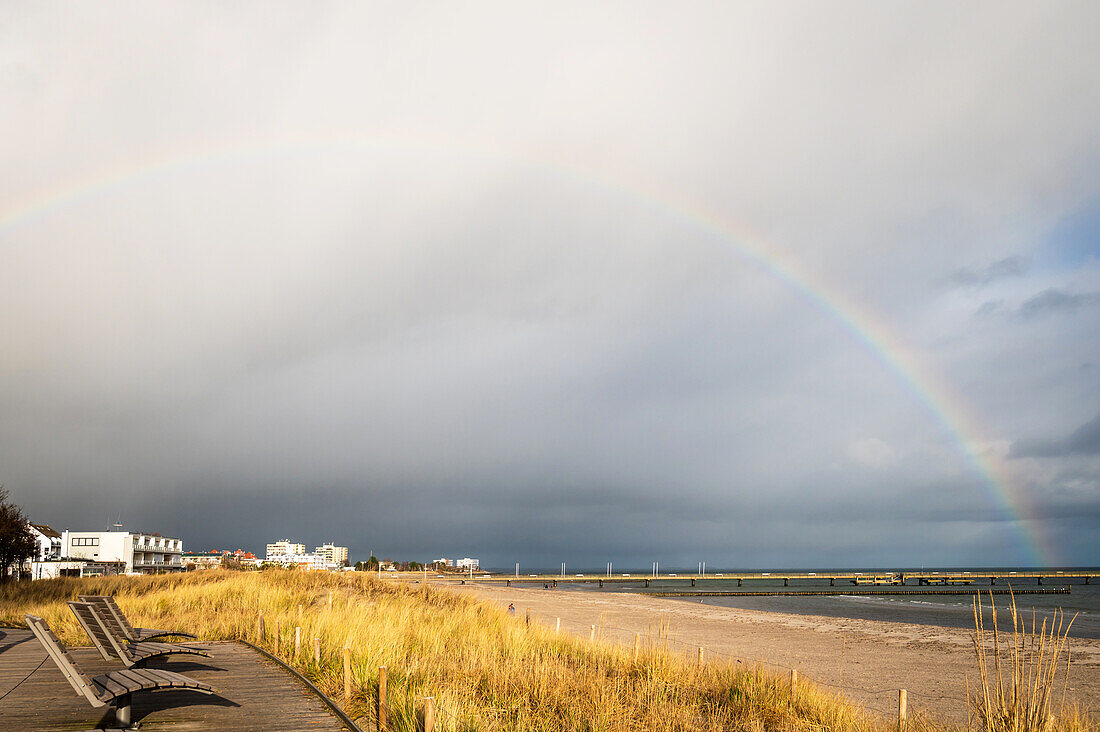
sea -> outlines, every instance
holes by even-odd
[[[851,588],[851,593],[823,596],[740,596],[736,595],[663,598],[670,602],[689,602],[759,611],[895,622],[968,629],[974,627],[974,594],[941,594],[902,595],[897,590],[936,589],[932,587],[920,587],[912,580],[904,587]],[[595,584],[561,583],[559,588],[569,591],[653,593],[667,591],[709,591],[736,592],[828,589],[833,591],[845,589],[840,581],[832,588],[827,577],[830,572],[862,572],[867,575],[922,570],[869,568],[861,569],[707,569],[707,579],[697,579],[694,589],[682,580],[696,574],[694,569],[662,569],[662,576],[677,576],[674,580],[652,580],[649,587],[608,583],[601,589]],[[1033,617],[1037,626],[1061,621],[1064,630],[1068,624],[1070,637],[1100,639],[1100,578],[1094,578],[1088,586],[1080,578],[1071,577],[1064,579],[1044,579],[1043,589],[1067,587],[1070,594],[1020,594],[1015,597],[1017,612],[1030,628]],[[979,595],[987,629],[991,627],[991,617],[996,607],[999,629],[1011,631],[1010,596],[1001,594],[990,596],[987,592]],[[970,572],[976,577],[973,585],[945,588],[950,591],[978,591],[991,589],[981,572],[1029,571],[1025,568],[996,569],[976,568],[946,568],[939,571]],[[778,578],[745,581],[742,588],[716,574],[769,573]],[[1033,590],[1039,587],[1035,579],[998,580],[994,590],[1020,589]],[[825,579],[792,580],[789,587],[783,587],[783,573],[816,573]],[[636,578],[648,576],[649,569],[621,570],[616,568],[613,576],[621,577],[624,573]],[[582,574],[589,578],[599,577],[606,571],[596,570],[570,570],[569,577]],[[1063,568],[1067,574],[1083,568]],[[937,571],[934,567],[922,571]]]

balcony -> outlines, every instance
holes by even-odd
[[[135,561],[132,568],[136,571],[182,571],[184,566],[180,563],[164,562],[142,561]]]
[[[136,552],[148,552],[165,553],[182,554],[182,543],[170,548],[167,544],[159,545],[153,542],[135,542],[132,549]]]

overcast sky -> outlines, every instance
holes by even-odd
[[[474,556],[491,566],[621,565],[731,566],[1100,564],[1100,3],[936,3],[570,4],[262,3],[0,4],[0,481],[37,523],[92,530],[114,522],[183,538],[187,549],[261,548],[275,539],[348,544],[353,558]],[[915,386],[804,290],[753,259],[753,253],[787,262],[861,326],[872,318],[920,376]],[[982,480],[969,449],[1023,496],[1020,523]],[[937,412],[969,415],[961,441]],[[726,229],[703,226],[683,209],[706,212]]]

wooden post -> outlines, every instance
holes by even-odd
[[[637,660],[639,654],[640,644],[640,633],[635,633],[634,640],[634,647],[633,651],[634,659]]]
[[[903,729],[907,716],[907,693],[905,689],[899,689],[898,704],[898,726],[899,730]]]
[[[698,661],[699,665],[704,665],[704,648],[699,646],[698,653]]]
[[[377,723],[379,732],[385,732],[388,728],[388,707],[387,684],[387,667],[382,665],[379,669],[378,694]]]
[[[263,613],[259,613],[257,623],[257,645],[262,646],[266,641],[266,634],[265,623]]]
[[[333,600],[333,596],[330,591],[330,593],[328,596],[328,607],[331,608]]]
[[[596,625],[591,625],[590,640],[590,642],[594,642],[596,634]]]
[[[556,620],[556,624],[555,631],[556,633],[560,633],[560,629],[561,623],[560,618],[559,616]]]
[[[526,608],[525,615],[525,625],[529,626],[531,621],[531,615],[530,608]]]
[[[797,685],[798,677],[798,673],[796,669],[792,669],[790,675],[790,690],[792,694],[795,692]]]
[[[343,649],[344,675],[344,688],[345,706],[349,705],[351,700],[352,692],[351,665],[351,648],[346,646]]]
[[[424,720],[424,732],[434,732],[435,710],[434,697],[425,697]]]
[[[316,664],[320,665],[321,661],[321,639],[318,637],[314,637],[314,660]]]
[[[296,626],[295,629],[294,652],[294,658],[296,659],[299,657],[301,648],[301,630],[300,626]]]
[[[276,619],[274,626],[274,636],[273,645],[276,655],[280,654],[281,631],[280,625],[280,621]]]

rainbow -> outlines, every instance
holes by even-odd
[[[722,244],[730,252],[777,280],[835,323],[872,358],[881,364],[956,444],[1003,521],[1014,524],[1028,561],[1037,566],[1054,566],[1054,550],[1024,493],[998,456],[984,446],[978,421],[966,408],[965,401],[935,377],[877,315],[764,238],[671,190],[660,189],[573,161],[540,155],[529,150],[505,147],[498,142],[435,137],[401,132],[355,132],[332,130],[301,135],[267,135],[213,145],[176,146],[167,151],[157,151],[78,179],[66,179],[47,189],[33,191],[0,210],[0,237],[70,205],[121,190],[166,174],[217,165],[265,159],[278,154],[291,154],[405,149],[467,155],[530,168],[607,192],[656,210]]]

